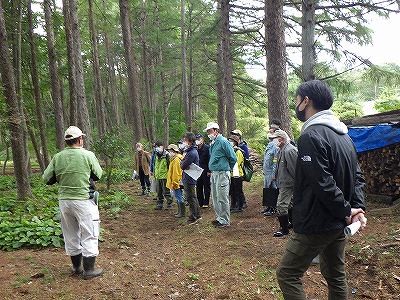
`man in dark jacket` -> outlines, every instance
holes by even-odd
[[[199,157],[199,166],[204,169],[203,173],[197,181],[197,189],[196,187],[198,201],[200,207],[205,208],[209,208],[209,203],[211,190],[210,181],[210,176],[211,174],[208,165],[210,157],[209,145],[204,143],[204,137],[199,133],[196,137],[196,141],[197,149]]]
[[[366,224],[363,188],[365,183],[357,161],[357,157],[353,143],[347,133],[347,127],[334,116],[330,109],[333,102],[333,96],[328,86],[317,79],[300,84],[296,94],[296,114],[299,120],[305,122],[298,143],[298,158],[296,167],[295,184],[293,204],[293,220],[294,232],[287,244],[285,253],[277,271],[277,278],[285,299],[306,300],[301,281],[301,278],[310,265],[313,258],[319,255],[321,272],[328,284],[330,300],[347,299],[347,290],[344,257],[345,244],[344,227],[348,224],[360,221],[362,230]]]
[[[184,157],[181,162],[181,168],[183,171],[183,175],[182,180],[184,188],[185,198],[189,205],[190,213],[189,217],[187,221],[188,224],[193,224],[201,219],[200,209],[196,194],[196,185],[197,181],[186,173],[185,170],[188,170],[192,164],[199,165],[199,157],[195,143],[196,139],[195,135],[191,132],[185,133],[184,140],[185,149],[184,152]]]

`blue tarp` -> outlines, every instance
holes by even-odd
[[[349,135],[352,139],[355,145],[356,149],[358,153],[381,148],[388,146],[393,144],[400,143],[400,129],[399,125],[382,124],[374,126],[352,127],[349,128]]]

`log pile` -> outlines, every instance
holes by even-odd
[[[400,144],[387,146],[387,147],[366,152],[359,154],[359,161],[366,180],[366,192],[370,194],[386,195],[392,197],[394,199],[400,197]]]
[[[261,159],[259,154],[254,150],[249,148],[249,159],[251,162],[253,166],[254,171],[257,172],[262,172],[263,164],[263,163],[262,159]]]

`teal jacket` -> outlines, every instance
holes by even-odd
[[[231,171],[236,163],[237,162],[237,158],[233,148],[226,138],[219,134],[212,144],[210,146],[210,154],[209,167],[210,171]]]

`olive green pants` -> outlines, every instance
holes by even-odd
[[[313,235],[307,235],[294,233],[287,243],[285,252],[277,271],[277,278],[285,300],[306,300],[301,280],[302,277],[310,265],[314,257],[319,254],[320,260],[320,269],[322,274],[328,283],[329,295],[329,300],[342,300],[347,299],[347,288],[344,256],[346,240],[342,229],[336,231]]]

